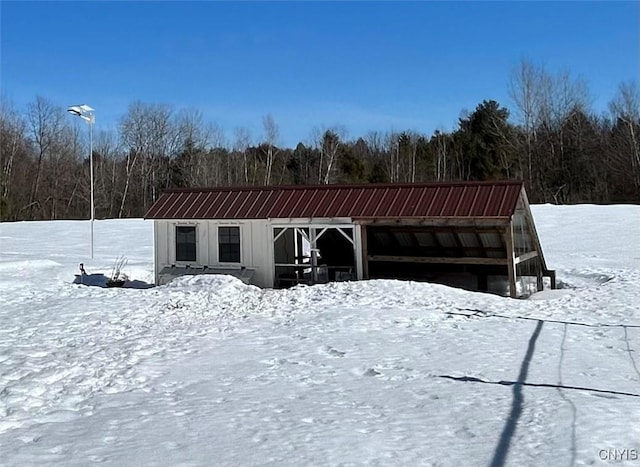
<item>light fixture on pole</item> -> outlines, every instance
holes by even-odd
[[[94,174],[93,167],[92,144],[93,124],[94,126],[95,120],[94,109],[86,104],[78,105],[71,106],[66,110],[70,113],[83,119],[89,124],[90,138],[89,158],[90,164],[90,231],[91,259],[93,259],[94,253],[94,221],[95,217],[94,202]]]

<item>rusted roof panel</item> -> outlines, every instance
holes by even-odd
[[[514,212],[522,186],[521,181],[501,181],[497,182],[471,182],[415,184],[324,185],[214,188],[194,189],[177,189],[165,191],[145,215],[146,219],[256,219],[279,218],[337,218],[367,219],[459,217],[465,218],[486,217],[510,217]]]

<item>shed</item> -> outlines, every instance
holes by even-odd
[[[144,216],[154,221],[154,255],[156,284],[162,284],[181,274],[232,273],[246,282],[263,287],[284,287],[302,283],[311,284],[330,281],[394,278],[436,282],[473,290],[488,291],[514,297],[525,296],[544,287],[546,276],[550,286],[555,289],[555,273],[547,268],[522,181],[444,183],[235,187],[176,189],[166,190]]]

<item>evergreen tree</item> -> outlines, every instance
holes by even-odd
[[[511,178],[515,176],[516,149],[515,132],[512,126],[508,122],[509,112],[506,108],[502,108],[495,100],[484,100],[468,117],[459,119],[459,128],[455,134],[463,178],[471,180],[486,180],[506,178]]]

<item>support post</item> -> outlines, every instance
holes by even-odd
[[[318,282],[317,259],[316,235],[316,231],[315,227],[310,227],[309,231],[311,256],[310,260],[311,264],[312,276],[312,284],[316,284]]]
[[[367,235],[367,229],[366,225],[362,224],[360,225],[361,247],[362,274],[362,280],[369,280],[368,256]]]
[[[505,241],[507,253],[507,260],[509,288],[509,293],[511,298],[517,298],[516,281],[516,267],[514,246],[513,227],[513,220],[511,219],[506,229],[505,237]]]
[[[363,280],[363,260],[361,248],[362,244],[362,226],[358,224],[354,224],[353,229],[353,247],[354,255],[356,270],[356,280]]]
[[[537,288],[538,293],[544,289],[543,271],[543,267],[542,262],[539,258],[536,262]]]

